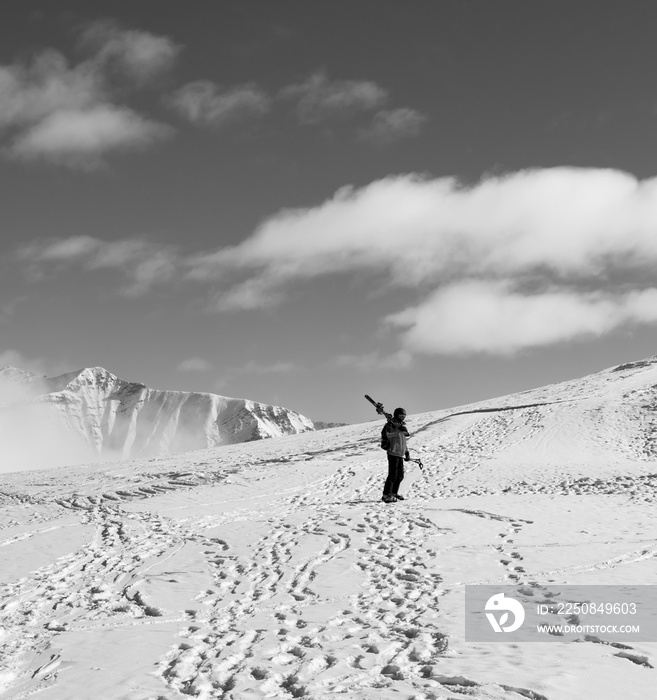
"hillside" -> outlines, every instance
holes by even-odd
[[[528,610],[537,601],[551,599],[558,584],[651,589],[657,574],[657,471],[652,439],[657,361],[651,358],[572,381],[477,404],[409,417],[412,454],[423,456],[424,471],[409,463],[401,490],[406,500],[387,505],[380,501],[386,456],[378,447],[379,421],[163,457],[4,475],[0,496],[0,584],[0,700],[16,700],[41,693],[51,700],[96,696],[110,700],[286,698],[438,699],[509,700],[645,700],[654,695],[657,635],[626,639],[610,633],[555,635],[539,643],[475,643],[464,638],[464,592],[467,586],[509,587]],[[550,623],[569,624],[573,616],[552,615]],[[647,617],[631,620],[650,627]]]
[[[441,462],[477,465],[476,481],[481,491],[499,486],[521,488],[522,481],[554,484],[571,477],[592,476],[603,478],[627,469],[634,470],[640,465],[657,472],[657,357],[617,366],[580,378],[498,398],[414,417],[420,425],[416,432],[415,444],[434,453]]]

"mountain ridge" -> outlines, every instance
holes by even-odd
[[[126,381],[102,367],[88,367],[52,377],[40,377],[13,367],[0,368],[0,378],[13,385],[11,405],[36,408],[37,424],[45,419],[53,429],[68,432],[71,439],[88,447],[93,456],[103,458],[125,458],[164,455],[315,430],[310,418],[287,408],[265,404],[248,399],[229,397],[211,393],[152,389],[142,383]]]

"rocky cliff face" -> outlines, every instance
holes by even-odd
[[[51,378],[39,378],[14,368],[4,368],[0,373],[5,385],[12,384],[15,390],[4,393],[11,397],[0,410],[14,413],[28,404],[38,410],[39,416],[48,415],[51,426],[53,422],[90,448],[97,458],[155,456],[291,434],[314,430],[312,420],[293,411],[281,407],[262,404],[245,399],[231,398],[214,394],[156,390],[141,384],[124,381],[103,368],[93,367]],[[21,387],[22,396],[17,397],[16,385]]]

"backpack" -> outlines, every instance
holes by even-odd
[[[388,437],[386,432],[387,424],[382,428],[381,434],[380,447],[387,451],[390,446],[390,441]]]

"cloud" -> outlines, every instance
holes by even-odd
[[[31,64],[23,65],[0,66],[0,127],[12,127],[35,123],[60,110],[78,110],[87,108],[105,99],[107,90],[103,78],[91,64],[84,63],[74,68],[69,67],[66,58],[57,51],[47,50],[38,55]]]
[[[131,239],[108,242],[90,236],[83,235],[70,237],[63,239],[54,239],[34,242],[17,249],[16,256],[19,260],[26,261],[32,264],[48,264],[53,263],[61,265],[79,263],[87,269],[92,270],[106,268],[121,268],[137,259],[142,259],[152,249],[152,245],[142,239]]]
[[[121,71],[138,82],[144,82],[171,68],[182,48],[167,37],[154,35],[143,31],[121,29],[117,23],[112,21],[100,21],[89,24],[83,31],[80,38],[82,45],[94,49],[94,61],[96,65],[111,68]]]
[[[34,469],[54,468],[60,466],[98,462],[98,457],[81,437],[72,432],[64,417],[46,405],[42,405],[28,394],[17,397],[15,405],[5,408],[0,403],[0,474],[4,473]]]
[[[261,117],[269,111],[271,102],[267,94],[254,84],[247,84],[236,86],[222,90],[216,85],[210,81],[199,80],[188,84],[182,87],[169,98],[168,103],[180,114],[193,123],[201,125],[219,127],[245,119]]]
[[[408,107],[378,111],[374,116],[371,124],[359,131],[360,138],[376,145],[385,146],[397,141],[418,136],[427,120],[427,116],[416,110]]]
[[[359,80],[330,80],[325,72],[317,72],[301,83],[286,86],[279,90],[276,97],[279,101],[293,104],[295,116],[302,125],[319,125],[337,122],[344,122],[380,108],[388,101],[388,92],[373,81]],[[204,126],[222,127],[249,119],[261,118],[272,110],[274,99],[264,90],[253,82],[224,88],[208,80],[197,80],[181,87],[165,100],[169,107],[194,124]],[[416,110],[408,108],[380,110],[374,116],[370,125],[358,131],[359,139],[378,145],[385,145],[398,140],[418,135],[427,117]]]
[[[557,168],[516,172],[466,186],[452,178],[429,179],[414,175],[390,177],[361,188],[344,188],[316,207],[282,211],[266,220],[241,244],[184,256],[178,250],[139,239],[106,242],[87,236],[33,243],[18,251],[15,259],[44,274],[77,267],[87,271],[114,269],[124,277],[123,294],[144,294],[160,283],[191,282],[212,287],[211,308],[217,311],[241,311],[281,304],[293,287],[327,275],[356,274],[383,289],[403,289],[409,307],[381,318],[382,329],[395,332],[399,350],[388,355],[345,355],[339,361],[344,366],[365,367],[410,362],[415,354],[484,352],[502,354],[611,333],[621,328],[657,322],[657,293],[649,281],[657,261],[657,179],[642,180],[615,170]]]
[[[150,120],[127,107],[114,104],[118,93],[125,97],[127,91],[167,69],[175,59],[178,49],[169,39],[142,32],[120,30],[116,25],[105,23],[87,28],[83,34],[83,45],[94,50],[93,54],[77,65],[71,65],[60,52],[50,49],[42,51],[30,60],[0,67],[0,136],[5,138],[5,154],[23,160],[46,159],[59,164],[85,168],[99,165],[104,155],[113,150],[125,150],[152,144],[171,134],[172,128]]]
[[[77,236],[64,239],[57,240],[51,243],[35,243],[21,248],[18,252],[18,257],[22,259],[27,259],[33,262],[60,261],[70,261],[85,257],[97,251],[102,245],[100,241],[88,236]]]
[[[657,289],[652,288],[618,295],[601,292],[586,293],[558,290],[526,295],[513,290],[511,283],[465,282],[435,291],[418,305],[388,317],[386,322],[405,329],[400,342],[411,353],[436,354],[482,353],[512,355],[523,349],[550,345],[561,342],[605,335],[625,324],[657,323]]]
[[[143,259],[136,261],[128,271],[130,282],[120,291],[126,296],[135,297],[144,295],[157,285],[168,283],[175,279],[177,263],[176,258],[169,250],[153,250],[147,252]]]
[[[226,293],[215,293],[207,306],[209,310],[220,312],[230,312],[269,308],[279,305],[284,299],[283,293],[276,287],[280,286],[274,281],[268,279],[266,274],[261,277],[256,277],[235,285]],[[188,275],[192,278],[203,279],[202,272],[199,277],[193,269]],[[186,266],[190,265],[190,261],[185,261]],[[192,269],[197,263],[191,263]],[[205,279],[211,280],[212,275]]]
[[[80,111],[60,110],[49,115],[36,125],[25,131],[15,140],[10,149],[14,156],[24,159],[44,158],[53,161],[88,167],[100,164],[102,155],[109,151],[142,147],[169,136],[173,130],[169,127],[146,119],[126,108],[119,108],[109,105],[100,105]]]
[[[141,296],[156,286],[172,281],[178,277],[179,257],[172,247],[158,245],[143,239],[130,239],[107,242],[90,236],[76,236],[68,238],[34,242],[20,248],[15,253],[16,260],[27,265],[33,277],[40,279],[67,269],[78,267],[87,272],[102,270],[118,270],[126,280],[119,292],[126,296]]]
[[[41,383],[23,374],[0,372],[0,473],[30,469],[60,466],[69,464],[98,461],[91,448],[85,444],[82,438],[73,433],[60,412],[42,403],[40,399],[43,389]],[[14,350],[0,351],[0,368],[9,365],[42,376],[46,374],[43,370],[45,362],[41,360],[30,360]]]
[[[635,281],[650,273],[657,261],[657,179],[641,180],[620,171],[568,168],[521,171],[465,186],[453,178],[429,179],[413,175],[386,178],[359,189],[345,188],[317,207],[283,211],[267,220],[243,243],[186,259],[187,276],[200,281],[235,281],[218,300],[216,308],[252,308],[280,301],[290,284],[333,274],[366,273],[393,286],[416,290],[416,305],[386,321],[399,331],[402,349],[425,353],[485,352],[502,353],[611,332],[625,325],[656,323],[650,306],[654,292]],[[630,290],[606,280],[635,280]]]
[[[330,121],[346,119],[362,112],[377,109],[389,99],[387,91],[372,81],[340,80],[330,81],[324,72],[318,72],[311,76],[304,82],[283,88],[279,94],[280,98],[295,103],[295,111],[300,123],[306,125],[312,125]]]
[[[184,360],[178,365],[177,370],[183,372],[205,372],[212,369],[211,363],[199,357],[192,357]]]
[[[557,168],[548,170],[526,171],[465,187],[453,178],[430,180],[412,175],[386,178],[359,189],[344,188],[323,204],[309,209],[285,210],[265,221],[250,238],[238,245],[190,258],[190,275],[199,278],[214,279],[236,268],[258,271],[250,280],[265,280],[269,286],[288,281],[353,270],[368,270],[387,273],[394,284],[408,287],[444,280],[446,276],[507,275],[544,272],[559,275],[591,276],[610,266],[648,267],[657,261],[657,237],[652,234],[657,223],[657,179],[642,181],[619,171]]]

